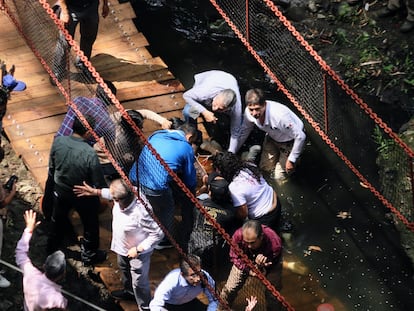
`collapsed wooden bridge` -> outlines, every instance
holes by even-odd
[[[133,22],[134,11],[129,2],[120,4],[116,1],[110,1],[110,15],[105,19],[100,20],[98,37],[93,49],[91,62],[102,78],[113,82],[118,89],[117,98],[125,109],[151,109],[167,118],[180,117],[184,102],[182,96],[184,87],[169,70],[167,65],[158,57],[152,56],[148,50],[148,41],[136,28]],[[3,121],[4,130],[14,150],[21,158],[41,187],[43,187],[47,176],[49,151],[54,137],[67,111],[67,104],[59,89],[49,83],[49,75],[30,49],[6,14],[0,11],[0,59],[6,62],[9,67],[14,63],[16,67],[15,78],[28,84],[24,92],[12,92],[6,115]],[[154,252],[150,279],[153,291],[165,275],[169,271],[178,263],[178,255],[174,248],[160,252]],[[117,266],[115,254],[110,252],[108,262],[96,268],[109,290],[121,289],[120,275],[113,267]],[[314,296],[304,295],[297,297],[296,281],[284,283],[284,295],[295,298],[306,311],[318,304]],[[100,216],[101,230],[101,248],[109,249],[111,237],[111,209],[107,208]],[[144,133],[147,135],[160,127],[151,121],[146,121],[144,125]],[[120,302],[123,310],[137,310],[136,303]],[[285,279],[295,277],[288,271],[284,271]],[[74,222],[81,232],[81,226],[75,214]],[[77,88],[77,81],[72,81],[73,88]],[[206,131],[201,127],[204,135]]]
[[[118,89],[117,97],[126,109],[151,109],[168,118],[175,116],[180,116],[183,105],[182,94],[184,87],[172,74],[165,63],[158,57],[154,57],[147,51],[148,42],[142,34],[138,32],[133,22],[134,12],[129,3],[120,4],[114,1],[110,3],[111,14],[105,19],[101,19],[98,37],[94,47],[91,62],[103,79],[112,81]],[[27,89],[22,92],[12,92],[3,124],[4,129],[15,151],[23,160],[41,186],[46,181],[49,150],[54,136],[61,123],[67,110],[67,106],[58,89],[50,84],[48,74],[19,35],[14,26],[5,15],[1,14],[0,58],[8,64],[15,64],[16,68],[15,78],[24,81],[27,85]],[[148,121],[145,125],[144,132],[149,133],[156,129],[156,125]]]
[[[172,74],[165,63],[158,57],[153,57],[147,50],[148,42],[142,33],[138,32],[133,22],[134,11],[129,2],[120,4],[116,1],[110,1],[110,13],[108,17],[100,20],[98,37],[94,46],[91,62],[102,78],[113,82],[118,89],[117,98],[126,109],[150,109],[167,118],[180,117],[184,102],[182,98],[184,87]],[[49,84],[49,75],[30,49],[6,14],[0,13],[0,59],[10,67],[13,63],[16,67],[15,78],[26,83],[27,89],[21,92],[12,92],[3,122],[4,131],[14,150],[21,158],[41,187],[43,187],[47,176],[49,151],[54,137],[67,111],[66,103],[58,88]],[[153,288],[172,267],[171,264],[177,264],[177,254],[175,250],[169,250],[153,256],[153,263],[162,263],[152,273]],[[111,267],[117,267],[115,254],[109,254],[109,263],[96,268],[110,290],[121,288],[120,275]],[[111,238],[111,211],[109,207],[100,217],[101,229],[101,247],[108,250]],[[148,134],[160,128],[155,122],[147,120],[144,125],[144,133]],[[122,302],[121,306],[126,310],[137,310],[136,303]],[[73,82],[74,88],[77,82]],[[79,220],[75,217],[75,223]]]

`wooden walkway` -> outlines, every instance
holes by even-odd
[[[105,19],[101,19],[98,37],[93,49],[91,62],[103,78],[114,82],[118,90],[117,99],[128,109],[151,109],[168,118],[175,116],[180,117],[184,102],[182,96],[184,88],[168,69],[167,65],[158,57],[153,57],[147,50],[148,43],[144,36],[138,32],[132,20],[135,16],[129,2],[120,4],[115,0],[110,0],[111,14]],[[48,74],[17,32],[14,26],[4,12],[0,11],[0,58],[9,66],[16,64],[16,78],[27,83],[27,89],[22,92],[13,92],[8,105],[7,113],[3,121],[4,130],[14,150],[22,159],[42,188],[46,180],[49,151],[53,138],[63,119],[67,108],[64,100],[57,87],[50,86]],[[312,278],[295,274],[284,270],[284,288],[282,293],[290,303],[294,303],[296,310],[315,310],[322,297],[326,297],[326,293],[320,292]],[[178,256],[175,250],[154,251],[150,278],[152,291],[162,279],[178,262]],[[121,289],[120,274],[114,267],[117,267],[115,254],[109,251],[109,260],[94,270],[99,272],[109,290]],[[109,249],[111,237],[111,209],[107,208],[100,216],[101,230],[101,249]],[[156,124],[146,120],[144,128],[146,135],[159,128]],[[137,310],[135,303],[121,302],[123,310]],[[310,289],[298,295],[298,283]],[[226,276],[216,276],[220,289]],[[74,223],[81,232],[81,226],[75,214]],[[260,305],[254,310],[261,311]],[[315,296],[315,290],[320,294]],[[336,301],[336,306],[341,304]]]
[[[117,97],[126,109],[151,109],[167,118],[180,117],[184,102],[182,98],[184,87],[172,74],[165,63],[158,57],[153,57],[147,50],[148,42],[142,34],[138,32],[132,20],[135,16],[129,2],[120,4],[115,0],[110,0],[110,15],[105,19],[101,18],[98,36],[93,48],[92,63],[103,79],[111,80],[118,89]],[[67,110],[64,97],[60,93],[58,89],[49,83],[49,75],[20,36],[14,25],[4,13],[0,10],[0,58],[9,66],[16,64],[15,78],[28,84],[24,92],[12,92],[3,122],[3,128],[14,150],[21,158],[41,187],[43,188],[47,175],[49,153],[53,138],[61,123]],[[157,285],[178,260],[175,249],[153,255],[152,263],[156,268],[151,272],[152,288],[154,289]],[[109,290],[121,289],[120,273],[112,267],[117,267],[115,254],[109,252],[109,260],[96,269],[104,280]],[[101,249],[109,249],[111,237],[111,209],[107,208],[100,216],[101,230]],[[144,133],[148,134],[159,128],[154,122],[147,120],[144,125]],[[136,303],[122,302],[123,310],[137,310]],[[74,222],[81,234],[81,227],[75,215]]]
[[[144,36],[138,32],[132,20],[134,12],[129,3],[120,4],[115,1],[110,2],[111,14],[105,19],[101,18],[98,37],[93,49],[91,62],[103,78],[114,82],[118,90],[117,98],[128,109],[151,109],[168,118],[174,116],[180,116],[183,105],[182,93],[184,89],[183,85],[172,75],[167,66],[159,57],[153,57],[147,50],[148,43]],[[16,153],[21,156],[23,160],[41,186],[46,181],[49,150],[55,133],[59,127],[67,109],[65,102],[57,87],[53,87],[49,82],[49,76],[38,60],[27,46],[5,14],[0,14],[0,20],[2,26],[0,30],[0,59],[5,61],[8,66],[16,65],[16,79],[24,81],[27,85],[27,89],[22,92],[12,92],[6,115],[3,122],[3,127]],[[158,128],[150,121],[146,121],[144,131],[148,133]]]

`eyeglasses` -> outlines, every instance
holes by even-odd
[[[198,272],[195,272],[191,274],[187,275],[187,277],[192,278],[200,277],[200,275],[201,271],[196,271]]]

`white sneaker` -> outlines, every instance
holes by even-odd
[[[1,275],[0,276],[0,288],[5,288],[10,286],[11,284],[6,278]]]
[[[288,178],[287,174],[283,168],[282,167],[280,163],[278,162],[275,167],[273,174],[273,178],[276,180],[284,180]]]

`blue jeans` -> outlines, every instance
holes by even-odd
[[[182,219],[179,232],[179,242],[184,251],[187,251],[188,243],[193,225],[193,213],[194,205],[187,196],[183,193],[179,187],[172,183],[168,189],[164,190],[153,190],[141,185],[141,190],[145,195],[152,207],[155,215],[168,232],[174,237],[174,214],[176,205],[176,201],[180,205]]]

